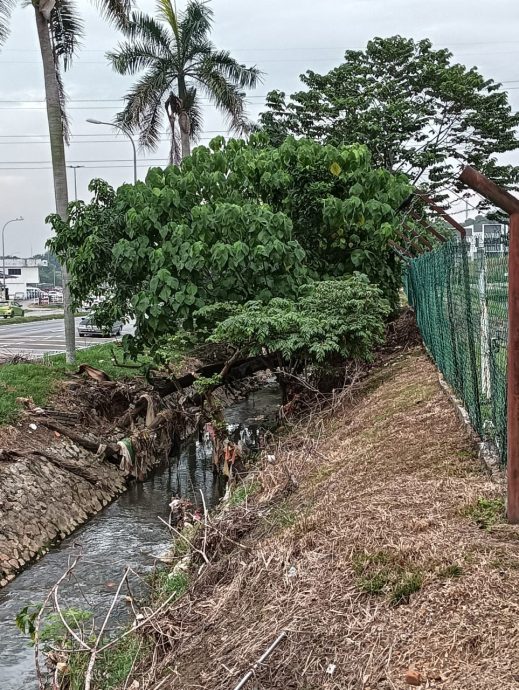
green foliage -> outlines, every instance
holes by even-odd
[[[36,627],[36,620],[41,611],[42,605],[40,604],[29,604],[18,612],[15,618],[15,623],[17,627],[23,635],[28,635],[33,643],[35,639]]]
[[[39,640],[42,642],[50,642],[58,640],[62,640],[69,634],[61,617],[57,614],[53,614],[45,615],[39,633]],[[40,604],[30,604],[18,612],[15,619],[16,627],[25,635],[29,635],[33,643],[35,641],[36,627],[36,620],[40,614],[42,607]],[[62,611],[62,616],[69,628],[75,631],[81,630],[84,624],[92,619],[92,613],[81,609],[70,608]]]
[[[222,379],[218,373],[210,377],[206,377],[200,376],[195,382],[193,386],[196,391],[197,392],[202,395],[211,390],[221,385]]]
[[[69,634],[61,618],[57,613],[46,615],[39,637],[41,642],[51,642],[66,638]],[[69,627],[75,631],[80,631],[87,622],[92,621],[92,612],[79,609],[70,608],[62,612],[63,617]]]
[[[503,522],[506,516],[505,505],[504,500],[500,498],[494,499],[489,499],[479,498],[476,503],[467,510],[467,514],[471,517],[480,528],[484,529],[488,529],[499,522]]]
[[[337,359],[349,359],[370,360],[374,347],[382,341],[384,334],[384,320],[390,312],[389,303],[383,297],[379,288],[370,284],[364,275],[357,273],[342,280],[317,282],[306,287],[303,296],[296,300],[290,300],[275,298],[265,305],[255,301],[245,304],[239,313],[230,317],[217,326],[211,340],[218,342],[228,342],[251,354],[258,354],[264,351],[278,353],[287,364],[320,364]]]
[[[292,94],[288,102],[283,92],[273,91],[267,97],[268,110],[260,116],[260,126],[274,145],[280,145],[287,135],[305,136],[329,144],[361,143],[367,145],[372,153],[375,164],[390,170],[406,172],[416,181],[426,174],[430,186],[439,188],[452,183],[460,161],[473,165],[498,183],[516,184],[518,168],[497,163],[495,154],[517,148],[519,144],[516,134],[519,116],[511,111],[507,94],[493,80],[484,78],[476,69],[453,63],[451,54],[447,49],[434,50],[429,40],[416,41],[398,36],[370,40],[365,50],[347,50],[342,64],[324,76],[308,70],[301,78],[305,90]]]
[[[214,139],[210,148],[199,147],[181,166],[150,170],[144,183],[123,186],[116,192],[99,179],[90,183],[94,196],[92,203],[71,205],[69,222],[64,223],[56,216],[49,217],[57,235],[48,245],[71,269],[73,298],[79,303],[91,293],[109,295],[96,318],[107,323],[128,316],[136,317],[136,339],[155,349],[163,338],[183,328],[194,328],[194,313],[216,303],[243,303],[253,300],[265,303],[274,298],[294,299],[301,285],[315,279],[341,277],[360,270],[382,289],[395,305],[401,270],[389,244],[394,232],[395,210],[409,193],[406,178],[371,168],[369,152],[362,146],[323,146],[313,141],[288,139],[279,149],[266,147],[262,138],[255,135],[250,142]]]
[[[16,399],[21,396],[32,398],[35,404],[39,406],[44,406],[50,396],[56,389],[57,382],[62,378],[62,371],[43,364],[31,363],[5,364],[0,367],[0,424],[12,423],[16,420],[20,407]]]

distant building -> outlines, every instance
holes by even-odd
[[[508,225],[497,222],[493,222],[482,216],[477,216],[476,219],[469,219],[462,224],[466,229],[466,239],[469,245],[469,255],[472,260],[479,254],[485,253],[488,256],[502,255],[508,253]]]
[[[30,258],[26,259],[10,258],[5,258],[5,285],[10,299],[25,299],[31,296],[38,287],[39,281],[39,268],[48,265],[47,260]],[[0,278],[2,291],[4,285],[3,260],[0,263]]]

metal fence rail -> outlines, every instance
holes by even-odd
[[[507,386],[508,306],[508,255],[487,256],[482,252],[474,259],[469,259],[467,243],[463,238],[446,242],[433,251],[425,253],[408,262],[404,283],[409,303],[414,309],[423,340],[445,378],[464,403],[474,427],[481,437],[494,443],[503,463],[506,463],[507,436],[507,412],[506,408]]]

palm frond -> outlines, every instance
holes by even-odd
[[[142,147],[153,150],[157,148],[160,138],[160,127],[163,112],[162,105],[163,98],[170,85],[171,79],[160,63],[155,68],[146,72],[132,88],[125,98],[126,105],[123,111],[117,115],[116,122],[131,131],[139,130],[139,142]]]
[[[17,0],[0,0],[0,46],[4,43],[7,38],[9,34],[9,24],[11,16],[12,10],[14,9]]]
[[[73,57],[80,45],[80,41],[84,34],[83,27],[83,23],[81,19],[74,0],[62,0],[55,5],[50,14],[49,26],[55,59],[57,62],[62,61],[65,70],[69,69]]]
[[[213,11],[206,2],[198,0],[190,0],[185,10],[182,14],[179,26],[181,47],[183,52],[189,49],[205,42],[211,30],[213,23]]]
[[[180,39],[180,35],[178,18],[177,13],[171,1],[172,0],[157,0],[157,11],[160,18],[170,25],[177,41],[177,43]]]
[[[229,51],[213,51],[200,63],[200,68],[202,72],[206,73],[213,70],[217,71],[232,83],[242,88],[254,88],[263,82],[264,73],[255,66],[251,67],[247,67],[236,60],[230,55]]]
[[[134,0],[90,0],[99,10],[104,18],[115,25],[118,28],[122,30],[128,25],[131,10],[134,4]]]
[[[134,41],[128,42],[120,43],[117,51],[106,53],[106,56],[115,71],[122,75],[133,74],[145,68],[152,68],[159,62],[165,63],[161,53],[154,44],[143,41]]]
[[[202,72],[198,75],[198,82],[202,87],[208,97],[222,114],[225,119],[230,131],[239,134],[247,133],[250,129],[250,124],[245,111],[245,94],[241,91],[239,86],[228,81],[225,76],[216,70],[211,70],[206,73]]]
[[[152,17],[141,12],[132,12],[129,22],[124,31],[129,40],[133,40],[140,39],[148,44],[152,44],[158,49],[164,50],[171,53],[172,37],[168,32],[165,26]]]
[[[64,143],[69,146],[70,140],[70,121],[67,113],[66,106],[67,97],[63,81],[59,62],[55,60],[55,67],[56,79],[58,88],[62,127]]]

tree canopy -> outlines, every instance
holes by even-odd
[[[262,136],[253,136],[249,142],[216,138],[210,148],[198,147],[180,166],[150,169],[145,182],[123,186],[115,191],[99,179],[90,184],[95,196],[91,204],[72,203],[68,223],[55,216],[50,219],[57,233],[49,247],[71,267],[73,293],[78,303],[92,293],[108,295],[102,313],[107,320],[130,316],[135,317],[137,341],[154,348],[162,337],[175,332],[181,326],[192,327],[195,312],[221,302],[245,303],[252,300],[266,303],[273,298],[297,299],[300,287],[310,282],[341,278],[360,271],[381,288],[383,295],[395,304],[401,269],[389,244],[395,233],[397,209],[410,191],[405,177],[372,168],[368,150],[360,145],[334,147],[307,140],[290,138],[278,148],[265,146]]]
[[[425,182],[437,189],[451,182],[459,163],[471,164],[499,183],[516,185],[519,169],[497,162],[497,154],[516,149],[519,145],[516,133],[519,117],[510,107],[507,94],[493,80],[484,78],[475,67],[469,69],[452,61],[452,54],[446,49],[434,50],[429,40],[416,41],[398,36],[387,38],[376,38],[369,42],[365,50],[347,50],[343,64],[323,75],[310,71],[300,77],[305,89],[287,98],[284,92],[274,91],[267,96],[267,109],[260,117],[260,128],[268,134],[271,143],[278,146],[288,134],[313,138],[317,141],[333,144],[363,143],[370,149],[375,165],[407,173],[413,182]]]

